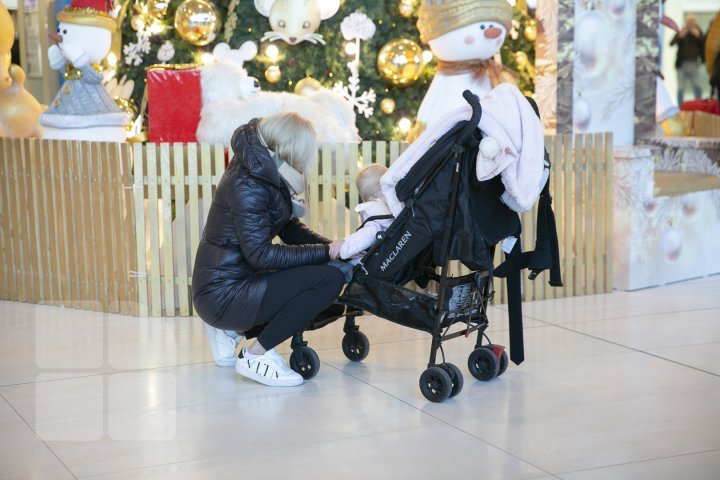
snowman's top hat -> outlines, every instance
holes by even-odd
[[[431,40],[452,31],[474,23],[485,21],[495,21],[505,26],[508,31],[512,28],[512,7],[507,0],[422,0],[418,13],[417,27],[419,31],[422,42],[426,43]]]
[[[57,14],[57,21],[66,23],[104,28],[114,33],[117,27],[116,20],[108,14],[108,9],[112,10],[112,5],[111,0],[72,0],[71,4],[62,11]]]

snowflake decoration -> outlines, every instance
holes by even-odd
[[[344,85],[343,82],[336,82],[333,87],[333,91],[343,96],[346,100],[350,102],[357,112],[367,118],[373,115],[374,110],[372,106],[376,100],[376,94],[372,88],[363,92],[358,96],[360,88],[359,83],[359,77],[358,64],[354,61],[347,64],[351,74],[348,80],[348,85]]]
[[[376,28],[374,22],[364,13],[356,11],[343,19],[340,27],[344,40],[354,40],[358,39],[363,41],[367,41],[375,34]]]
[[[150,52],[150,40],[151,32],[144,30],[137,31],[137,43],[128,43],[123,48],[123,53],[125,57],[125,62],[127,65],[138,66],[143,62],[143,56]]]
[[[157,53],[157,58],[162,64],[166,64],[168,62],[174,57],[175,53],[174,45],[170,40],[166,40],[159,49]]]

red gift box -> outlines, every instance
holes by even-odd
[[[200,68],[196,65],[156,65],[148,68],[147,75],[148,113],[149,120],[148,130],[148,139],[152,142],[197,142],[196,132],[201,116],[202,101]]]

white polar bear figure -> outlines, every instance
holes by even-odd
[[[261,92],[258,80],[249,76],[242,63],[253,58],[257,50],[252,50],[247,41],[239,50],[230,50],[227,44],[219,44],[214,51],[217,63],[202,68],[201,77],[203,103],[201,118],[197,131],[198,141],[202,143],[222,144],[228,148],[234,130],[252,119],[278,112],[295,112],[308,119],[316,130],[318,144],[360,142],[360,138],[355,123],[355,114],[351,104],[339,95],[324,89],[303,96],[285,92]]]
[[[438,60],[438,70],[422,102],[417,115],[418,122],[427,128],[446,113],[467,103],[462,96],[464,90],[470,90],[482,99],[494,86],[510,78],[509,70],[496,63],[494,58],[502,46],[506,36],[512,25],[512,6],[505,0],[422,0],[417,25],[423,42],[428,43],[434,55]]]

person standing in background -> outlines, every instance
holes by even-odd
[[[717,94],[718,101],[720,98],[720,11],[718,11],[715,16],[708,29],[705,45],[705,57],[707,70],[710,78],[711,92],[711,99]]]
[[[699,82],[699,72],[700,64],[705,61],[704,54],[704,39],[703,34],[697,23],[697,19],[693,16],[687,16],[685,23],[685,27],[676,34],[670,44],[671,46],[678,45],[678,50],[675,66],[678,72],[678,105],[683,104],[684,91],[687,83],[690,82],[696,99],[701,99],[701,90]]]

